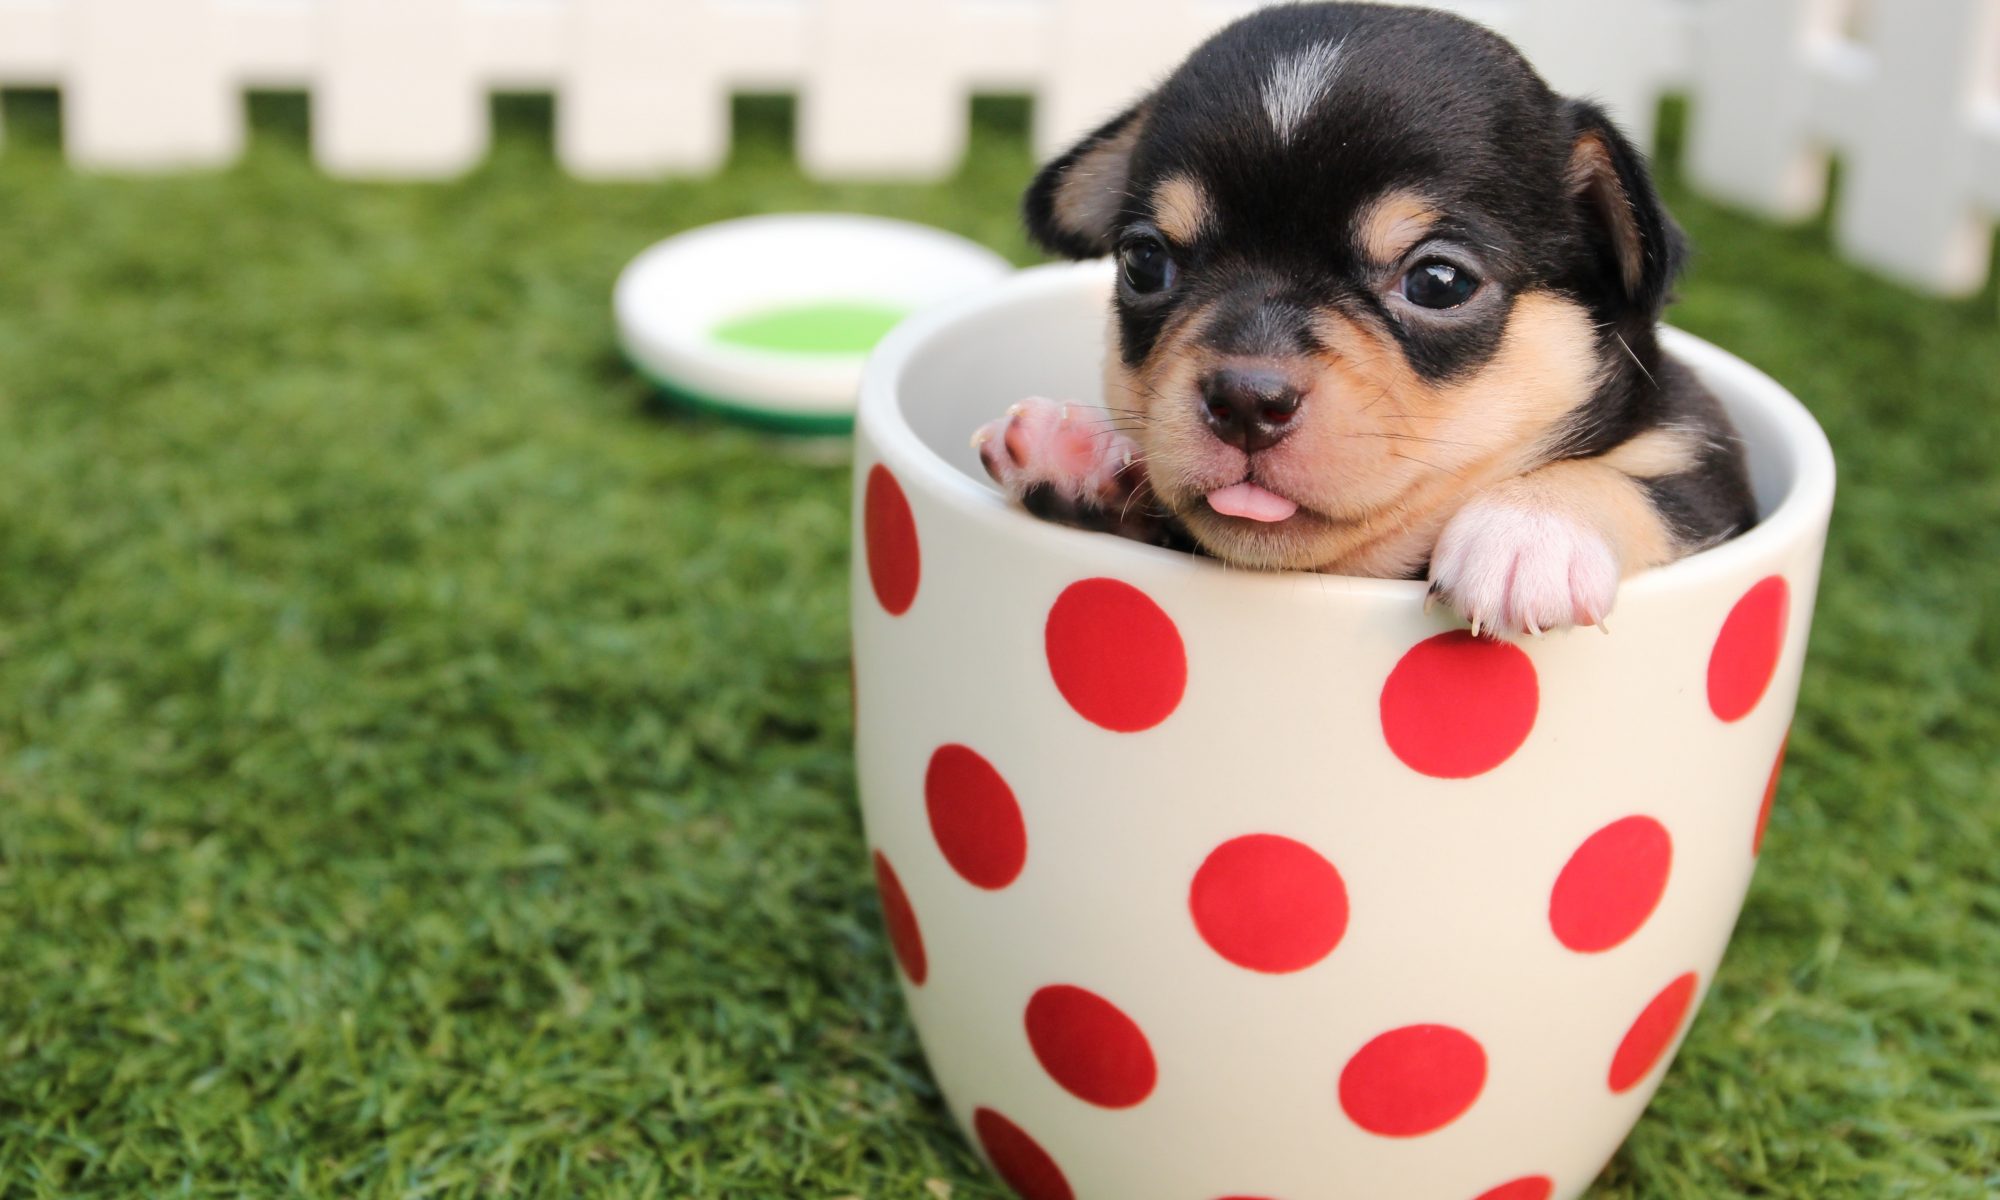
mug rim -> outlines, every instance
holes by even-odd
[[[1112,268],[1108,260],[1033,266],[984,288],[922,310],[897,325],[866,359],[857,408],[857,428],[903,485],[948,506],[993,536],[1053,549],[1065,546],[1099,557],[1106,566],[1153,573],[1224,572],[1233,587],[1281,587],[1315,572],[1230,570],[1218,560],[1042,520],[1008,502],[998,491],[953,466],[912,430],[901,405],[902,382],[911,360],[940,334],[997,309],[1106,285]],[[1836,470],[1831,446],[1822,428],[1796,396],[1769,375],[1713,343],[1672,327],[1662,327],[1662,347],[1724,397],[1727,409],[1753,408],[1767,416],[1783,435],[1777,448],[1792,472],[1789,486],[1777,504],[1753,529],[1676,561],[1636,573],[1621,583],[1621,595],[1697,590],[1714,581],[1737,577],[1748,567],[1812,536],[1832,512]],[[1342,580],[1341,596],[1420,600],[1427,586],[1423,580],[1318,575]]]

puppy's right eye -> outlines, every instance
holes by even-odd
[[[1403,277],[1400,288],[1404,297],[1419,307],[1435,310],[1453,309],[1464,303],[1479,289],[1480,280],[1471,272],[1444,259],[1432,258],[1420,263]]]
[[[1178,269],[1163,242],[1153,237],[1144,237],[1127,242],[1120,250],[1121,274],[1127,286],[1138,294],[1154,294],[1166,290],[1173,283]]]

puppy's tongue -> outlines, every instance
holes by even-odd
[[[1292,516],[1299,509],[1297,503],[1261,487],[1255,483],[1247,481],[1208,493],[1207,500],[1212,509],[1222,515],[1269,523],[1280,522]]]

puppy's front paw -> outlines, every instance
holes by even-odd
[[[1103,410],[1034,397],[1013,406],[1005,416],[980,428],[972,438],[987,471],[1009,496],[1039,516],[1075,522],[1125,502],[1139,482],[1137,446]]]
[[[1447,524],[1431,559],[1430,584],[1432,595],[1450,605],[1470,622],[1474,631],[1509,637],[1601,623],[1613,606],[1621,575],[1618,553],[1601,531],[1575,516],[1530,504],[1497,500],[1477,500],[1458,512]]]

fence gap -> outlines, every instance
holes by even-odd
[[[1686,152],[1688,117],[1688,103],[1685,94],[1675,92],[1663,95],[1657,104],[1653,121],[1654,135],[1653,145],[1647,148],[1657,176],[1664,185],[1678,188],[1685,185],[1684,157]]]
[[[996,143],[1018,144],[1024,153],[1028,152],[1033,126],[1033,99],[1027,93],[976,93],[970,98],[969,113],[974,138],[990,145]]]
[[[287,155],[310,156],[311,102],[309,93],[302,90],[259,90],[245,93],[246,118],[252,150],[264,145],[278,148]]]
[[[1838,152],[1829,152],[1825,160],[1826,178],[1823,201],[1809,219],[1812,226],[1823,233],[1826,239],[1825,250],[1833,253],[1832,233],[1838,209],[1849,186],[1850,174],[1849,165]]]
[[[979,152],[966,154],[955,177],[965,186],[1005,192],[1022,188],[1039,162],[1033,145],[1035,104],[1028,95],[1005,93],[974,94],[969,101],[969,144]]]
[[[62,96],[57,90],[50,88],[0,88],[0,123],[4,123],[4,134],[0,134],[0,144],[11,150],[30,150],[36,152],[60,153],[62,146]]]
[[[528,155],[552,163],[556,156],[555,134],[557,101],[552,93],[507,90],[495,92],[488,98],[495,153]]]
[[[734,94],[730,100],[731,163],[780,161],[790,165],[795,163],[798,121],[798,97],[792,93],[755,92]]]
[[[1976,303],[1984,307],[1985,311],[2000,313],[2000,237],[1996,237],[1989,265],[1989,273],[1981,296],[1976,299]]]

